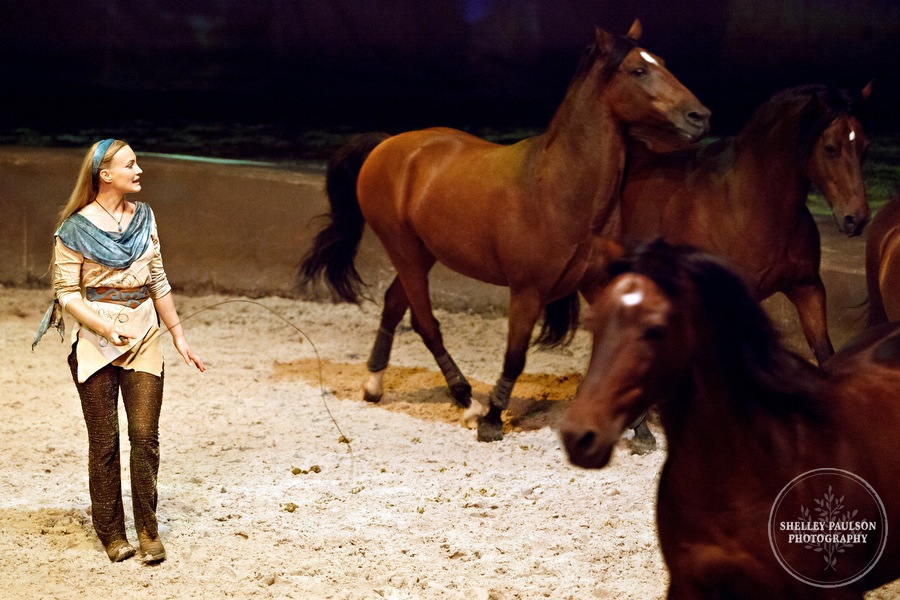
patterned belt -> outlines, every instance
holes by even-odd
[[[149,289],[145,286],[137,288],[86,287],[85,292],[88,300],[93,301],[105,302],[118,304],[130,308],[136,308],[150,297]]]

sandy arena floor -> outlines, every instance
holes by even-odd
[[[587,357],[587,336],[581,331],[569,349],[531,353],[526,377],[516,389],[505,440],[492,444],[477,443],[474,432],[460,426],[436,368],[416,335],[406,327],[397,337],[387,396],[379,406],[363,403],[359,391],[377,318],[377,306],[336,306],[276,298],[258,300],[302,329],[318,348],[327,395],[320,392],[319,365],[312,345],[290,326],[259,305],[218,296],[176,298],[192,346],[210,368],[204,375],[182,364],[166,336],[166,395],[161,424],[160,523],[170,559],[154,567],[135,559],[110,565],[90,525],[86,461],[86,434],[77,396],[65,364],[66,349],[52,330],[33,354],[28,347],[50,291],[0,288],[0,457],[0,598],[119,599],[135,598],[460,599],[656,599],[664,596],[667,580],[654,529],[655,485],[665,452],[636,457],[622,443],[609,468],[591,473],[568,465],[552,425],[567,398],[573,394]],[[446,343],[480,395],[486,395],[498,372],[505,339],[505,319],[440,312]],[[868,596],[880,599],[900,597],[900,583]]]

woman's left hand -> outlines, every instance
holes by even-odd
[[[193,353],[187,341],[183,336],[174,340],[175,347],[188,365],[193,365],[201,372],[205,372],[206,368],[201,359]]]

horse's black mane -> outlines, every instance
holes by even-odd
[[[789,88],[778,92],[756,110],[745,128],[746,131],[759,131],[764,135],[773,130],[775,125],[784,119],[790,112],[785,110],[785,106],[798,105],[804,106],[798,124],[799,147],[801,160],[808,157],[818,136],[836,119],[842,115],[861,116],[862,96],[858,93],[852,93],[848,90],[831,85],[821,84],[809,84]]]
[[[610,80],[629,52],[637,46],[637,40],[627,36],[616,36],[613,46],[603,67],[601,75],[601,79],[604,83]],[[573,83],[584,78],[598,59],[603,55],[602,48],[594,41],[584,49],[577,68],[572,80]]]
[[[796,411],[816,413],[815,389],[821,376],[819,371],[802,358],[784,347],[778,332],[742,278],[722,259],[692,247],[672,246],[660,239],[634,248],[610,267],[613,276],[626,272],[634,272],[652,279],[668,297],[681,300],[695,296],[699,302],[697,312],[706,322],[718,367],[743,401],[767,407],[774,413],[783,414]]]

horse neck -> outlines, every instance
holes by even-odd
[[[805,174],[800,151],[800,116],[805,105],[797,105],[784,112],[783,116],[773,123],[756,118],[743,128],[734,141],[736,171],[746,176],[741,202],[756,218],[783,223],[794,222],[789,217],[805,205],[810,186]]]
[[[659,407],[661,419],[666,432],[670,456],[675,456],[682,452],[693,452],[695,443],[699,443],[696,450],[701,451],[703,446],[710,448],[716,448],[716,452],[729,449],[739,436],[735,439],[733,430],[737,429],[737,417],[726,376],[700,366],[705,363],[698,360],[692,367],[687,379],[674,397],[668,400]],[[717,396],[721,401],[715,402]]]
[[[692,477],[699,479],[708,478],[707,485],[729,487],[729,480],[753,477],[774,469],[787,468],[813,446],[806,442],[817,438],[808,416],[800,411],[777,413],[757,400],[741,397],[745,385],[734,381],[732,375],[716,367],[720,358],[714,351],[697,357],[690,372],[690,384],[684,385],[680,393],[659,408],[667,439],[668,460],[676,464],[693,465]],[[779,457],[782,464],[772,465],[773,457]],[[700,469],[697,465],[707,465],[707,470]],[[804,377],[806,373],[798,373],[797,377]]]
[[[626,173],[629,177],[655,167],[657,163],[669,157],[668,156],[652,152],[645,143],[629,136],[626,136]],[[678,156],[686,156],[686,153],[679,153]]]
[[[591,224],[592,228],[614,219],[619,204],[616,199],[624,168],[625,143],[622,125],[613,116],[611,109],[602,99],[602,90],[593,70],[584,79],[572,84],[545,133],[534,140],[533,155],[537,161],[536,182],[539,190],[548,190],[556,194],[563,194],[562,202],[553,203],[578,223]]]

